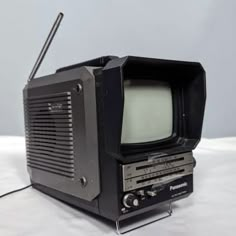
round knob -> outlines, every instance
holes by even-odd
[[[131,193],[129,193],[125,195],[123,199],[123,203],[125,207],[129,208],[133,207],[137,207],[139,205],[139,201],[137,197],[133,194]]]

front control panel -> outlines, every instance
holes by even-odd
[[[130,164],[122,165],[123,185],[123,189],[121,197],[121,210],[122,214],[155,204],[170,200],[173,201],[191,193],[193,190],[193,177],[194,159],[191,152],[168,156]]]
[[[154,185],[146,187],[141,189],[133,190],[129,192],[124,194],[121,198],[121,213],[123,214],[128,213],[132,211],[146,207],[169,200],[174,202],[176,198],[181,198],[181,196],[184,196],[193,192],[193,175],[188,175],[186,176],[185,176],[170,182],[162,185],[163,186],[156,186]]]

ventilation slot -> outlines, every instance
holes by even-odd
[[[59,175],[73,179],[74,177],[74,159],[72,125],[71,93],[67,92],[65,93],[61,93],[37,97],[31,97],[24,101],[25,115],[27,160],[27,164],[29,167]]]

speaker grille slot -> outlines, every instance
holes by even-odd
[[[31,97],[24,101],[25,117],[26,146],[27,154],[27,164],[29,167],[59,175],[73,179],[75,171],[74,168],[73,135],[72,118],[71,92],[66,92],[64,93],[60,93],[43,96]]]

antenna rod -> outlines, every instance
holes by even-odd
[[[35,75],[37,72],[46,54],[51,43],[52,42],[55,35],[63,18],[63,13],[59,13],[56,20],[55,21],[47,38],[44,44],[36,61],[28,79],[28,83],[29,82],[33,79],[34,79]]]

